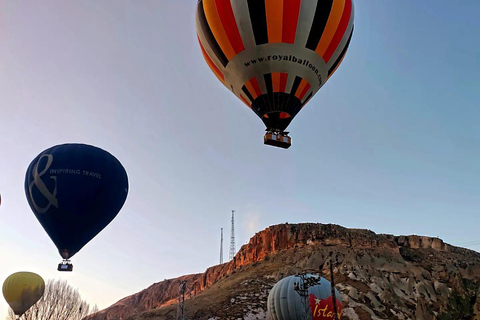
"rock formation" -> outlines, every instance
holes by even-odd
[[[378,235],[369,230],[349,229],[337,225],[307,223],[302,224],[282,224],[269,227],[253,236],[247,244],[243,246],[232,261],[208,268],[204,273],[185,276],[159,282],[140,292],[125,298],[108,308],[86,318],[85,320],[142,319],[175,319],[176,311],[175,306],[180,282],[186,280],[188,288],[186,306],[188,319],[206,320],[223,319],[266,319],[266,301],[270,288],[282,277],[308,270],[318,271],[328,278],[330,270],[324,265],[333,251],[334,274],[337,287],[344,295],[344,310],[342,319],[360,320],[367,319],[414,319],[419,320],[480,319],[480,253],[446,244],[441,239],[414,235],[408,236]]]

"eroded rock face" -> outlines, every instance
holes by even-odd
[[[140,313],[144,311],[177,302],[174,298],[178,298],[178,291],[182,281],[190,282],[194,282],[198,281],[202,278],[202,274],[194,274],[173,279],[169,279],[152,285],[150,287],[130,296],[124,298],[113,305],[92,315],[88,316],[83,319],[96,320],[105,320],[122,319],[130,315]]]
[[[185,279],[189,284],[186,297],[194,303],[195,295],[204,291],[205,296],[221,280],[227,277],[253,277],[245,271],[258,265],[254,276],[266,279],[257,293],[262,294],[282,277],[308,269],[321,270],[326,276],[330,271],[324,264],[331,251],[336,265],[334,272],[338,288],[344,295],[344,310],[343,319],[404,319],[431,320],[448,311],[446,307],[453,289],[463,293],[462,286],[467,279],[470,285],[480,285],[480,255],[476,252],[447,245],[440,239],[413,235],[409,236],[378,235],[368,230],[348,229],[337,225],[308,223],[304,224],[285,224],[272,226],[258,233],[250,239],[249,243],[243,246],[232,261],[209,268],[202,274],[190,275],[157,283],[138,293],[123,299],[110,307],[86,318],[90,320],[143,319],[140,315],[143,311],[163,307],[176,302],[180,282]],[[224,301],[218,301],[217,312],[214,304],[202,311],[200,306],[194,318],[199,320],[213,318],[230,319],[266,319],[266,299],[259,297],[255,303],[255,292],[243,292],[236,297],[235,288],[231,288]],[[480,320],[480,299],[476,294],[472,308]],[[238,308],[233,308],[231,316],[221,312],[228,308],[229,303],[235,303]],[[170,319],[157,312],[148,319]],[[249,290],[258,290],[252,286]]]

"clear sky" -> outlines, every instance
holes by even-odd
[[[14,271],[35,271],[46,279],[63,278],[79,290],[83,298],[102,309],[163,279],[202,271],[219,262],[220,228],[224,228],[224,261],[228,260],[231,209],[236,209],[236,237],[237,249],[256,233],[272,224],[306,222],[333,223],[348,227],[370,229],[377,233],[435,235],[452,244],[471,244],[469,248],[480,251],[480,36],[480,1],[389,1],[381,0],[355,1],[355,29],[350,48],[340,68],[289,126],[293,146],[286,150],[263,145],[264,126],[260,119],[219,82],[204,62],[197,42],[194,23],[196,0],[114,0],[90,1],[56,0],[28,1],[0,0],[0,194],[0,283]],[[27,204],[23,188],[25,172],[32,159],[47,147],[68,142],[88,143],[103,148],[117,157],[129,172],[130,192],[124,207],[113,222],[73,257],[74,273],[58,273],[55,268],[62,259]],[[0,298],[0,319],[7,313],[7,303]]]

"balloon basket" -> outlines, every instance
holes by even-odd
[[[58,266],[57,270],[60,271],[73,271],[73,264],[69,261],[71,260],[63,260],[62,262],[58,264]]]
[[[270,131],[265,134],[264,139],[264,144],[282,148],[287,149],[291,146],[291,139],[286,132],[276,132]]]

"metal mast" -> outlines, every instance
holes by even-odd
[[[182,281],[179,288],[179,300],[177,312],[177,320],[185,320],[185,316],[184,311],[185,311],[184,306],[185,297],[186,285],[186,281]]]
[[[221,228],[221,238],[220,253],[220,264],[224,263],[223,262],[223,228]]]
[[[234,214],[235,210],[232,210],[231,227],[231,236],[230,247],[229,260],[232,260],[234,257],[236,252],[235,245],[235,241],[234,222]]]
[[[335,291],[335,287],[333,269],[333,264],[332,257],[333,251],[331,251],[330,254],[330,266],[331,284],[331,292],[333,304],[334,312],[334,319],[337,320],[338,320],[337,308]]]
[[[305,320],[311,319],[311,313],[310,306],[308,300],[309,292],[309,288],[314,286],[320,284],[321,281],[321,277],[308,277],[306,273],[298,274],[300,282],[294,282],[294,290],[300,295],[303,308],[302,319]]]

